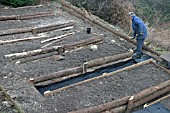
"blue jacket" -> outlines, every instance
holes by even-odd
[[[133,32],[133,37],[137,35],[136,34],[144,33],[142,34],[144,35],[139,35],[137,38],[139,37],[142,38],[142,39],[147,37],[147,30],[146,26],[142,20],[138,17],[136,16],[132,16],[132,26],[134,33]]]

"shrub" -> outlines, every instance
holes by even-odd
[[[38,1],[34,0],[3,0],[0,2],[7,5],[11,5],[15,7],[25,6],[28,5],[32,5],[36,3]]]

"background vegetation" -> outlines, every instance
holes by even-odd
[[[37,0],[1,0],[1,3],[8,5],[10,5],[14,7],[17,7],[29,5],[33,5],[37,3]]]

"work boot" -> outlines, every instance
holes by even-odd
[[[141,58],[141,54],[134,53],[132,56],[132,59],[140,59]]]

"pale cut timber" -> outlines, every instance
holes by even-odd
[[[122,32],[112,28],[111,26],[104,24],[96,18],[92,17],[91,14],[87,13],[89,12],[83,11],[81,10],[74,6],[73,6],[64,0],[61,1],[61,2],[64,7],[67,7],[68,10],[67,11],[69,12],[69,10],[73,10],[74,11],[70,11],[70,12],[75,14],[76,13],[77,13],[84,17],[90,21],[105,29],[118,36],[128,41],[129,42],[134,43],[132,44],[136,44],[136,41],[132,40],[131,39],[130,37]],[[161,54],[154,50],[153,50],[145,45],[144,44],[143,48],[148,51],[159,56],[161,55]]]
[[[51,38],[41,41],[41,43],[44,43],[49,41],[56,40],[63,38],[67,36],[73,35],[75,33],[73,32],[71,33],[70,33],[59,36],[52,38]]]
[[[79,67],[69,69],[57,72],[50,74],[39,76],[41,77],[34,78],[34,83],[36,83],[49,80],[55,79],[57,78],[66,76],[78,73],[83,73],[83,66],[79,66]],[[108,60],[106,61],[108,62],[102,62],[100,61],[104,59],[102,58],[98,59],[96,59],[89,61],[89,62],[93,62],[87,67],[94,67],[108,63],[123,59],[129,57],[130,57],[131,53],[132,52],[128,52],[128,53],[119,54],[117,55],[109,56],[108,58],[106,57],[103,58]],[[109,60],[110,58],[110,62]],[[88,65],[88,61],[87,63]]]
[[[53,39],[50,40],[56,40],[54,41],[53,41],[41,47],[42,48],[43,48],[47,47],[55,43],[63,40],[67,38],[69,38],[67,37],[74,34],[75,33],[71,33],[67,35],[62,36],[64,35],[60,36],[62,37],[58,37],[58,40],[55,36]],[[41,41],[41,43],[42,43],[42,42]]]
[[[25,57],[32,56],[44,53],[52,52],[53,51],[57,51],[59,47],[60,46],[55,46],[51,47],[42,49],[40,49],[29,51],[18,53],[16,53],[5,55],[5,58],[9,58],[16,59]]]
[[[80,47],[92,44],[100,42],[104,41],[103,40],[103,38],[99,36],[95,36],[97,37],[88,38],[90,39],[81,40],[77,42],[70,44],[68,44],[64,45],[64,49],[67,50],[72,49],[76,47]]]
[[[48,36],[44,36],[42,37],[31,37],[18,39],[8,40],[3,40],[5,41],[1,40],[0,39],[0,43],[1,45],[6,44],[13,43],[26,41],[38,39],[45,38],[49,37]]]
[[[61,91],[69,88],[75,86],[85,83],[90,82],[90,81],[100,79],[106,77],[111,76],[117,73],[131,69],[144,65],[150,63],[151,60],[150,59],[133,65],[131,66],[126,67],[122,69],[109,73],[104,73],[103,75],[89,79],[81,82],[76,83],[72,85],[71,85],[61,88],[51,91],[50,95],[51,94],[52,94],[56,92],[60,92]]]

